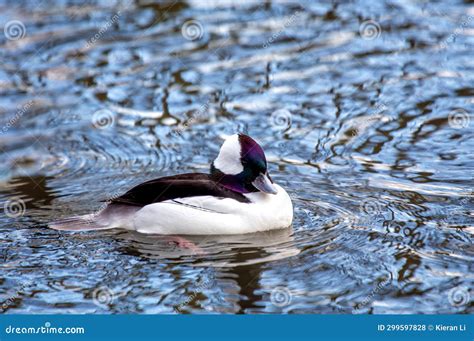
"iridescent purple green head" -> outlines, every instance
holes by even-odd
[[[220,183],[231,190],[242,193],[256,192],[258,191],[270,194],[276,194],[277,190],[267,172],[267,161],[263,150],[257,142],[247,135],[241,134],[236,134],[227,138],[222,146],[218,155],[211,166],[211,174],[214,180]]]

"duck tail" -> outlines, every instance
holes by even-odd
[[[99,221],[96,214],[89,214],[87,215],[71,217],[51,222],[49,225],[49,227],[56,230],[69,231],[82,231],[99,230],[113,228],[108,224],[104,224]]]
[[[79,231],[102,230],[116,228],[134,229],[133,220],[133,215],[142,207],[124,205],[111,203],[103,210],[97,213],[71,217],[49,223],[49,227],[56,230],[71,231]]]

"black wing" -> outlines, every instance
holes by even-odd
[[[116,203],[139,206],[144,206],[153,203],[180,198],[209,195],[221,198],[231,198],[244,203],[250,202],[245,196],[240,193],[229,190],[218,183],[210,179],[210,175],[199,173],[184,174],[160,178],[143,183],[133,188],[121,196],[110,201],[112,203]]]

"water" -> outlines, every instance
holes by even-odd
[[[11,26],[0,38],[0,200],[5,211],[0,215],[1,260],[0,299],[4,313],[350,313],[472,313],[474,273],[473,221],[474,6],[455,1],[441,3],[394,1],[383,3],[364,1],[336,4],[231,2],[208,5],[195,1],[154,5],[147,3],[55,1],[1,2],[0,23]],[[261,142],[269,158],[272,177],[289,191],[296,210],[292,229],[255,235],[191,237],[180,245],[166,237],[115,231],[65,234],[46,228],[49,220],[97,211],[106,200],[147,179],[183,172],[207,171],[209,163],[216,155],[224,136],[238,131],[246,132]]]

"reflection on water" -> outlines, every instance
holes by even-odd
[[[177,263],[189,263],[194,265],[220,267],[232,267],[267,262],[297,255],[300,250],[294,245],[291,228],[281,230],[241,235],[189,236],[182,237],[170,236],[153,236],[127,232],[119,237],[127,242],[127,252],[154,259],[172,259]]]
[[[459,2],[434,4],[426,1],[378,3],[359,1],[352,3],[209,3],[193,1],[175,3],[58,1],[29,5],[0,3],[2,31],[0,38],[0,198],[4,211],[0,218],[1,248],[0,300],[6,313],[88,313],[97,312],[176,313],[473,313],[474,250],[473,135],[474,91],[473,85],[474,6]],[[289,191],[295,206],[295,220],[292,229],[240,236],[167,237],[116,231],[64,234],[45,228],[48,221],[73,214],[83,214],[100,209],[102,202],[147,179],[182,172],[206,171],[226,134],[243,131],[261,141],[270,162],[272,177]]]

